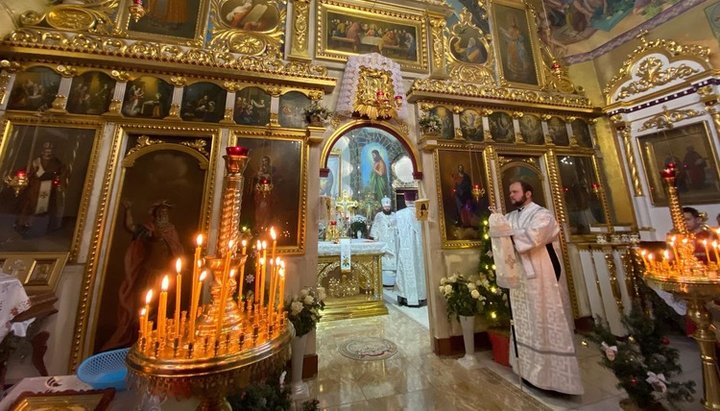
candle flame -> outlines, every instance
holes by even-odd
[[[229,240],[228,245],[228,249],[232,250],[235,244],[235,241],[233,240]]]
[[[258,251],[261,250],[262,246],[262,244],[260,240],[257,240],[256,244],[256,248]]]
[[[236,271],[235,269],[231,269],[229,273],[229,277],[232,278],[235,276]]]
[[[204,259],[198,259],[197,262],[197,267],[200,268],[202,267],[204,263]]]
[[[146,309],[144,308],[143,307],[140,311],[140,315],[143,316],[147,315],[146,314]]]
[[[176,267],[176,271],[179,275],[180,274],[182,267],[182,260],[181,258],[177,258],[175,266]]]
[[[643,249],[641,249],[640,253],[643,257],[647,254],[647,250]]]
[[[718,246],[718,242],[719,241],[715,240],[712,242],[712,246],[715,248],[719,247]]]
[[[198,234],[196,238],[196,243],[198,247],[201,247],[204,239],[202,234]]]
[[[204,281],[207,275],[207,271],[205,270],[203,270],[200,275],[199,277],[199,281],[201,282]]]
[[[261,257],[260,259],[259,257],[259,263],[260,265],[264,265],[265,263],[265,259]]]
[[[262,243],[262,248],[264,251],[267,247],[267,242],[263,240]]]
[[[243,246],[241,247],[245,247],[247,246],[247,242],[246,240],[242,240],[241,245]]]
[[[702,242],[703,243],[706,248],[708,243],[707,239],[703,239]]]
[[[169,279],[168,275],[165,275],[163,278],[161,287],[162,291],[167,291],[167,290],[169,287]]]
[[[688,241],[688,239],[687,238],[683,238],[682,241],[683,245],[687,245]]]
[[[669,252],[668,250],[664,250],[663,253],[663,258],[667,260],[669,259]]]
[[[655,259],[654,258],[654,254],[652,253],[651,253],[648,255],[648,259],[651,260]]]
[[[281,258],[280,257],[276,257],[275,262],[276,265],[280,266],[281,262]]]
[[[270,231],[270,235],[273,241],[277,240],[276,239],[276,234],[273,226],[272,228],[271,226]]]
[[[147,291],[145,300],[147,305],[148,304],[151,302],[153,294],[153,290],[151,289]]]
[[[280,260],[280,266],[283,270],[285,267],[285,262],[284,260]]]
[[[279,276],[284,279],[285,275],[285,270],[282,266],[279,270]]]

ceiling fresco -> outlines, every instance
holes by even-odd
[[[575,62],[593,58],[603,54],[631,39],[641,30],[648,30],[703,2],[705,0],[526,0],[537,12],[537,25],[541,39],[550,46],[556,56],[565,58]],[[484,31],[487,27],[487,20],[477,0],[446,0],[456,11],[455,15],[450,17],[450,26],[455,20],[464,6],[473,14],[473,22]]]

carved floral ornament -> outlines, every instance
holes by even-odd
[[[665,105],[662,112],[645,121],[638,130],[639,131],[650,129],[662,129],[666,128],[669,129],[674,127],[674,123],[684,120],[703,115],[704,112],[693,109],[683,109],[669,110]]]
[[[606,96],[606,103],[611,104],[641,93],[653,88],[665,85],[673,81],[687,78],[698,73],[710,70],[709,58],[710,48],[699,45],[685,45],[671,40],[659,39],[648,42],[645,38],[646,33],[642,33],[639,37],[641,44],[635,48],[624,62],[617,74],[608,82],[603,91]]]

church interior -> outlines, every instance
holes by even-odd
[[[0,411],[77,406],[81,409],[574,410],[655,409],[720,410],[720,24],[719,0],[0,0]],[[505,269],[532,264],[522,252],[501,253],[499,238],[521,239],[496,235],[494,217],[519,216],[525,207],[511,198],[509,188],[521,181],[532,202],[550,211],[558,230],[540,245],[562,302],[547,327],[550,346],[563,338],[553,334],[554,323],[569,323],[570,355],[580,368],[565,386],[578,384],[583,394],[545,388],[520,372],[524,309],[512,310],[518,294]],[[91,384],[86,373],[110,353],[119,358],[123,389]],[[260,405],[250,405],[254,384],[285,379]]]

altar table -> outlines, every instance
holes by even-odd
[[[348,270],[341,269],[341,245],[332,242],[320,241],[318,248],[318,266],[316,280],[316,286],[325,288],[327,296],[323,313],[323,321],[383,315],[388,312],[383,300],[382,285],[382,267],[381,258],[384,254],[385,243],[363,239],[353,239],[350,243],[350,265]]]

